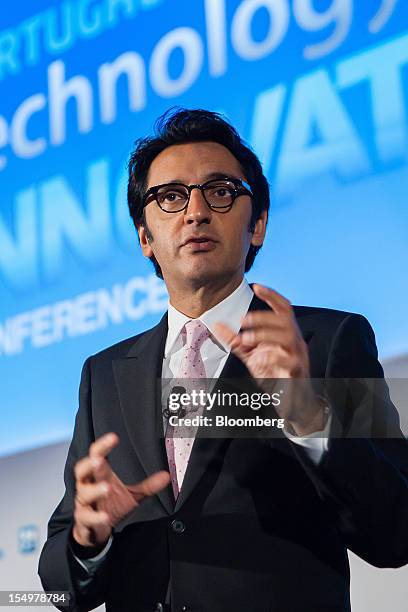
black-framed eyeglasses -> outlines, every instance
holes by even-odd
[[[155,200],[160,208],[165,212],[170,213],[181,212],[187,208],[190,198],[192,190],[196,188],[200,190],[207,204],[211,209],[221,213],[225,213],[229,211],[237,197],[243,195],[254,196],[248,183],[244,180],[230,177],[223,177],[210,180],[202,184],[194,184],[188,185],[176,182],[157,185],[148,189],[143,199],[143,206],[147,206],[151,201]]]

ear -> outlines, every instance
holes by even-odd
[[[141,247],[143,255],[148,258],[151,258],[153,255],[153,251],[150,245],[144,225],[138,225],[137,230]]]
[[[255,228],[251,240],[251,244],[254,246],[261,246],[263,243],[265,237],[266,227],[268,216],[268,210],[263,210],[255,224]]]

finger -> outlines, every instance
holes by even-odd
[[[97,480],[101,480],[108,477],[110,468],[109,465],[104,458],[113,448],[119,444],[119,439],[117,435],[113,433],[108,433],[98,439],[90,445],[89,451],[89,455],[78,461],[75,465],[74,472],[77,480],[84,481],[82,482]]]
[[[88,456],[78,461],[75,465],[74,472],[76,477],[77,483],[86,483],[104,480],[109,480],[112,472],[107,460],[99,456],[93,457]]]
[[[243,345],[241,335],[240,333],[236,334],[230,327],[222,323],[215,323],[214,327],[218,337],[226,343],[235,354],[237,354],[241,351],[242,353]]]
[[[236,334],[230,327],[222,323],[216,323],[214,326],[217,336],[229,346],[231,350],[236,356],[242,360],[246,357],[248,351],[248,347],[245,347],[240,334]]]
[[[257,297],[264,301],[277,313],[283,310],[284,311],[291,309],[291,303],[283,296],[276,291],[263,285],[257,283],[253,285],[253,290]]]
[[[281,329],[289,324],[286,316],[282,316],[283,312],[278,314],[273,311],[250,311],[242,320],[241,329],[249,329],[263,327],[267,327],[273,329]]]
[[[99,511],[93,510],[88,507],[83,506],[79,506],[75,509],[74,516],[75,522],[80,525],[90,528],[95,527],[102,527],[109,526],[109,515],[104,511]]]
[[[143,498],[152,496],[156,494],[169,485],[171,479],[169,473],[165,471],[160,471],[152,475],[141,482],[135,485],[128,487],[135,497],[136,501],[141,501]]]
[[[108,482],[111,480],[113,473],[112,469],[107,460],[107,459],[99,457],[92,457],[91,461],[93,465],[94,480],[97,482],[105,481]]]
[[[214,324],[214,330],[221,341],[225,342],[230,348],[236,341],[238,337],[237,333],[233,330],[227,325],[223,323],[219,322]]]
[[[119,444],[119,437],[115,433],[111,432],[102,436],[96,440],[90,445],[89,452],[89,456],[93,458],[103,458],[107,456],[111,451],[115,447]]]
[[[242,332],[241,337],[243,344],[254,347],[262,343],[278,346],[281,346],[287,350],[294,349],[296,337],[292,331],[275,329],[261,328],[257,329],[250,329]]]
[[[93,481],[94,477],[94,466],[93,461],[88,455],[80,460],[75,464],[74,471],[77,482],[89,482]]]
[[[272,350],[265,347],[254,355],[253,360],[254,365],[264,368],[269,367],[278,368],[289,372],[297,365],[297,359],[282,349]]]
[[[91,505],[102,499],[106,497],[109,491],[109,484],[106,482],[99,482],[95,484],[82,484],[78,485],[76,495],[76,499],[80,505]]]

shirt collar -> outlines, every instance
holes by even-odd
[[[228,325],[236,334],[240,328],[242,319],[247,312],[254,294],[244,277],[242,282],[232,293],[210,309],[202,314],[198,319],[206,326],[225,352],[230,352],[229,346],[220,339],[218,339],[214,329],[214,324],[218,322],[222,322]],[[172,350],[178,338],[183,327],[191,318],[180,312],[168,302],[168,331],[165,349],[165,357],[167,357]]]

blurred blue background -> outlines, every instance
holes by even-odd
[[[383,361],[408,354],[407,298],[408,224],[407,190],[408,184],[408,4],[402,0],[197,0],[67,0],[63,2],[37,1],[10,4],[0,17],[0,358],[1,411],[0,454],[5,455],[70,438],[76,407],[81,364],[88,355],[156,323],[167,306],[166,290],[141,255],[127,211],[126,194],[126,162],[134,140],[151,132],[155,118],[173,105],[207,108],[223,112],[260,156],[273,193],[267,240],[249,277],[277,289],[294,303],[345,309],[365,314],[374,327]]]

